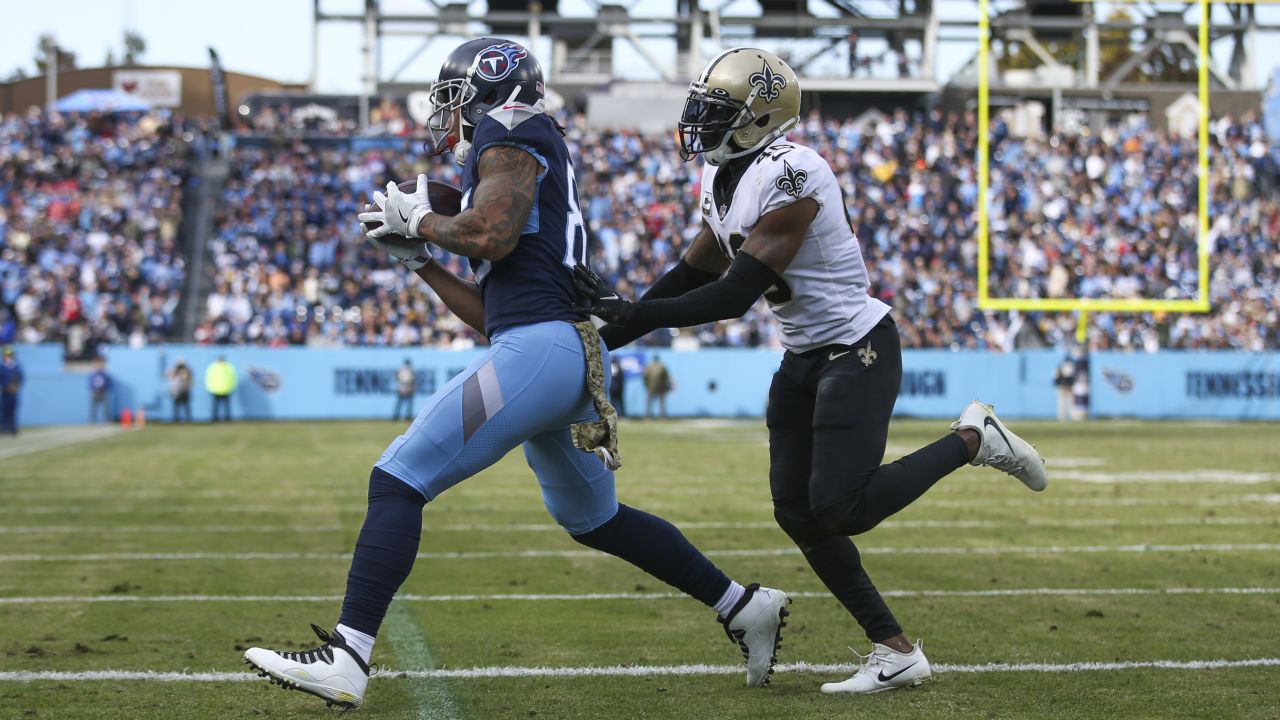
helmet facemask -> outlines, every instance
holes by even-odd
[[[432,106],[432,113],[427,124],[434,155],[452,152],[458,165],[464,165],[470,146],[468,137],[470,126],[464,119],[463,109],[476,97],[476,90],[467,77],[439,81],[433,84],[430,91]]]
[[[708,92],[706,84],[695,82],[691,86],[678,126],[681,147],[680,152],[682,159],[687,161],[699,154],[705,153],[707,162],[718,166],[727,160],[745,154],[751,150],[737,151],[730,143],[732,136],[738,131],[751,125],[757,118],[750,108],[757,94],[754,89],[744,101],[737,101],[727,97],[720,97]]]

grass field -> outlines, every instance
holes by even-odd
[[[1106,422],[1077,425],[1014,423],[1049,459],[1052,485],[1041,495],[996,472],[965,468],[885,525],[858,539],[870,571],[911,636],[924,636],[930,659],[941,671],[923,688],[869,697],[828,697],[816,692],[821,681],[848,676],[850,668],[788,669],[766,690],[748,690],[733,665],[738,655],[708,611],[615,559],[588,554],[550,524],[519,452],[427,506],[421,559],[388,618],[374,656],[384,675],[373,680],[362,716],[373,718],[1169,718],[1280,718],[1280,426],[1261,424],[1161,424]],[[283,692],[248,674],[240,661],[243,646],[311,647],[310,623],[335,623],[350,551],[361,520],[369,465],[399,429],[388,422],[161,427],[0,459],[0,718],[308,718],[334,713],[309,695]],[[627,423],[620,498],[673,520],[734,577],[797,592],[780,662],[852,666],[848,645],[866,652],[866,640],[771,522],[763,423]],[[938,436],[944,422],[895,423],[889,455],[902,454]],[[1195,661],[1261,661],[1201,669]],[[101,670],[134,673],[104,681]]]

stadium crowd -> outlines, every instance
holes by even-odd
[[[50,115],[36,112],[0,117],[0,342],[65,342],[70,358],[91,355],[99,342],[141,344],[168,339],[174,330],[174,315],[183,288],[185,260],[177,245],[186,162],[182,123],[166,115]]]
[[[427,174],[456,184],[458,171],[449,161],[424,157],[418,141],[401,136],[382,143],[310,143],[275,132],[270,142],[250,142],[277,121],[268,117],[245,131],[232,155],[209,243],[208,295],[194,337],[207,343],[470,346],[483,340],[446,311],[425,285],[362,242],[353,217],[385,179]],[[165,337],[183,278],[184,260],[174,249],[183,161],[165,121],[45,118],[35,114],[0,124],[0,240],[0,283],[21,340],[70,339],[78,325],[98,339],[137,342]],[[1013,139],[999,121],[993,126],[991,295],[1017,297],[1195,297],[1197,285],[1195,141],[1169,137],[1135,119],[1090,136]],[[977,212],[976,120],[971,116],[897,113],[860,124],[807,116],[792,137],[816,148],[833,166],[871,270],[873,293],[895,306],[905,347],[1006,349],[1029,344],[1070,345],[1075,317],[1059,313],[997,313],[977,310]],[[1100,348],[1280,348],[1279,155],[1252,118],[1214,123],[1210,246],[1213,311],[1206,315],[1092,315],[1091,342]],[[700,165],[680,161],[672,137],[588,131],[581,117],[566,117],[583,211],[594,239],[592,263],[624,293],[639,295],[678,257],[699,228]],[[649,337],[656,344],[692,334],[704,345],[775,346],[777,328],[763,302],[741,320]],[[467,274],[463,259],[444,256],[451,269]]]

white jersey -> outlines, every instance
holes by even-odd
[[[820,206],[797,254],[782,276],[783,285],[771,288],[764,296],[783,329],[782,345],[795,353],[833,344],[853,345],[863,337],[891,310],[889,306],[868,294],[869,284],[868,274],[858,241],[851,228],[839,185],[827,162],[812,149],[778,138],[745,169],[727,207],[717,207],[712,189],[719,167],[706,164],[702,180],[701,212],[725,253],[732,259],[764,214],[805,198],[812,198]]]

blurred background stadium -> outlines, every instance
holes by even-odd
[[[25,38],[24,57],[0,89],[0,342],[16,344],[27,375],[25,424],[67,424],[89,419],[88,360],[104,356],[112,382],[110,410],[170,416],[166,372],[184,355],[198,380],[215,356],[226,353],[244,380],[232,401],[239,416],[271,418],[377,417],[386,411],[403,348],[464,351],[483,341],[442,307],[427,288],[361,242],[352,215],[376,185],[422,172],[456,182],[455,168],[421,153],[426,84],[454,39],[488,32],[527,41],[546,65],[555,108],[576,150],[594,263],[625,291],[639,293],[677,258],[696,230],[699,166],[679,161],[671,131],[687,78],[723,47],[751,42],[779,52],[802,76],[806,116],[795,138],[818,148],[836,170],[872,270],[873,292],[895,307],[909,352],[901,413],[947,416],[964,396],[986,392],[1010,415],[1055,416],[1054,371],[1071,364],[1073,416],[1280,417],[1280,376],[1272,352],[1280,345],[1280,232],[1277,68],[1280,9],[1263,3],[1197,3],[901,0],[792,2],[301,2],[258,18],[256,26],[290,23],[294,77],[271,78],[272,55],[223,38],[238,60],[219,66],[215,36],[170,55],[201,58],[197,67],[154,63],[144,29],[164,26],[146,3],[126,2],[108,13],[124,35],[108,41],[105,66],[51,34]],[[634,406],[640,403],[642,365],[661,355],[681,385],[670,402],[676,415],[759,415],[778,332],[763,304],[739,321],[654,335],[619,356]],[[1052,312],[990,309],[1009,299],[1186,301],[1204,306],[1208,312]],[[989,245],[980,238],[979,79],[988,80]],[[466,358],[430,351],[413,356],[426,395]],[[1203,139],[1208,160],[1207,226],[1200,228],[1199,155]],[[979,20],[990,19],[988,77],[979,72]],[[1197,36],[1202,9],[1210,20],[1205,58]],[[305,348],[307,356],[251,352],[250,348]],[[707,348],[743,349],[729,366]],[[195,415],[208,417],[207,395],[195,392]],[[344,73],[323,60],[332,52],[348,59]],[[333,348],[381,349],[363,354],[332,352]]]
[[[682,163],[673,130],[689,79],[720,49],[756,44],[785,57],[805,92],[797,140],[814,146],[833,166],[868,261],[873,293],[893,306],[904,344],[904,380],[888,452],[894,457],[936,436],[972,397],[988,400],[1048,457],[1053,486],[1042,497],[965,469],[864,538],[876,581],[924,635],[942,679],[923,693],[832,704],[815,692],[814,666],[786,665],[769,693],[748,693],[703,609],[678,601],[632,568],[596,562],[548,523],[523,460],[513,455],[431,505],[419,570],[405,587],[380,640],[373,717],[1276,717],[1280,502],[1280,4],[1267,2],[1068,2],[1058,0],[55,0],[7,18],[0,43],[0,345],[12,345],[25,382],[17,389],[18,438],[0,437],[0,716],[70,718],[316,717],[320,708],[247,681],[239,652],[249,645],[289,646],[304,639],[298,616],[326,623],[364,510],[368,465],[402,427],[385,421],[405,405],[417,409],[486,343],[424,286],[361,239],[354,216],[375,188],[419,173],[457,182],[456,166],[423,154],[426,90],[443,57],[462,38],[502,34],[528,44],[544,64],[554,114],[568,128],[594,265],[624,292],[640,294],[679,257],[699,226],[697,163]],[[613,389],[632,419],[661,394],[670,415],[698,420],[624,423],[620,494],[629,503],[668,514],[701,548],[743,577],[777,580],[796,593],[783,663],[818,663],[817,673],[845,672],[859,637],[773,523],[766,482],[765,394],[779,359],[778,328],[763,304],[735,322],[655,334],[614,354],[623,382]],[[184,394],[191,418],[208,421],[214,393],[229,394],[233,425],[170,425]]]

